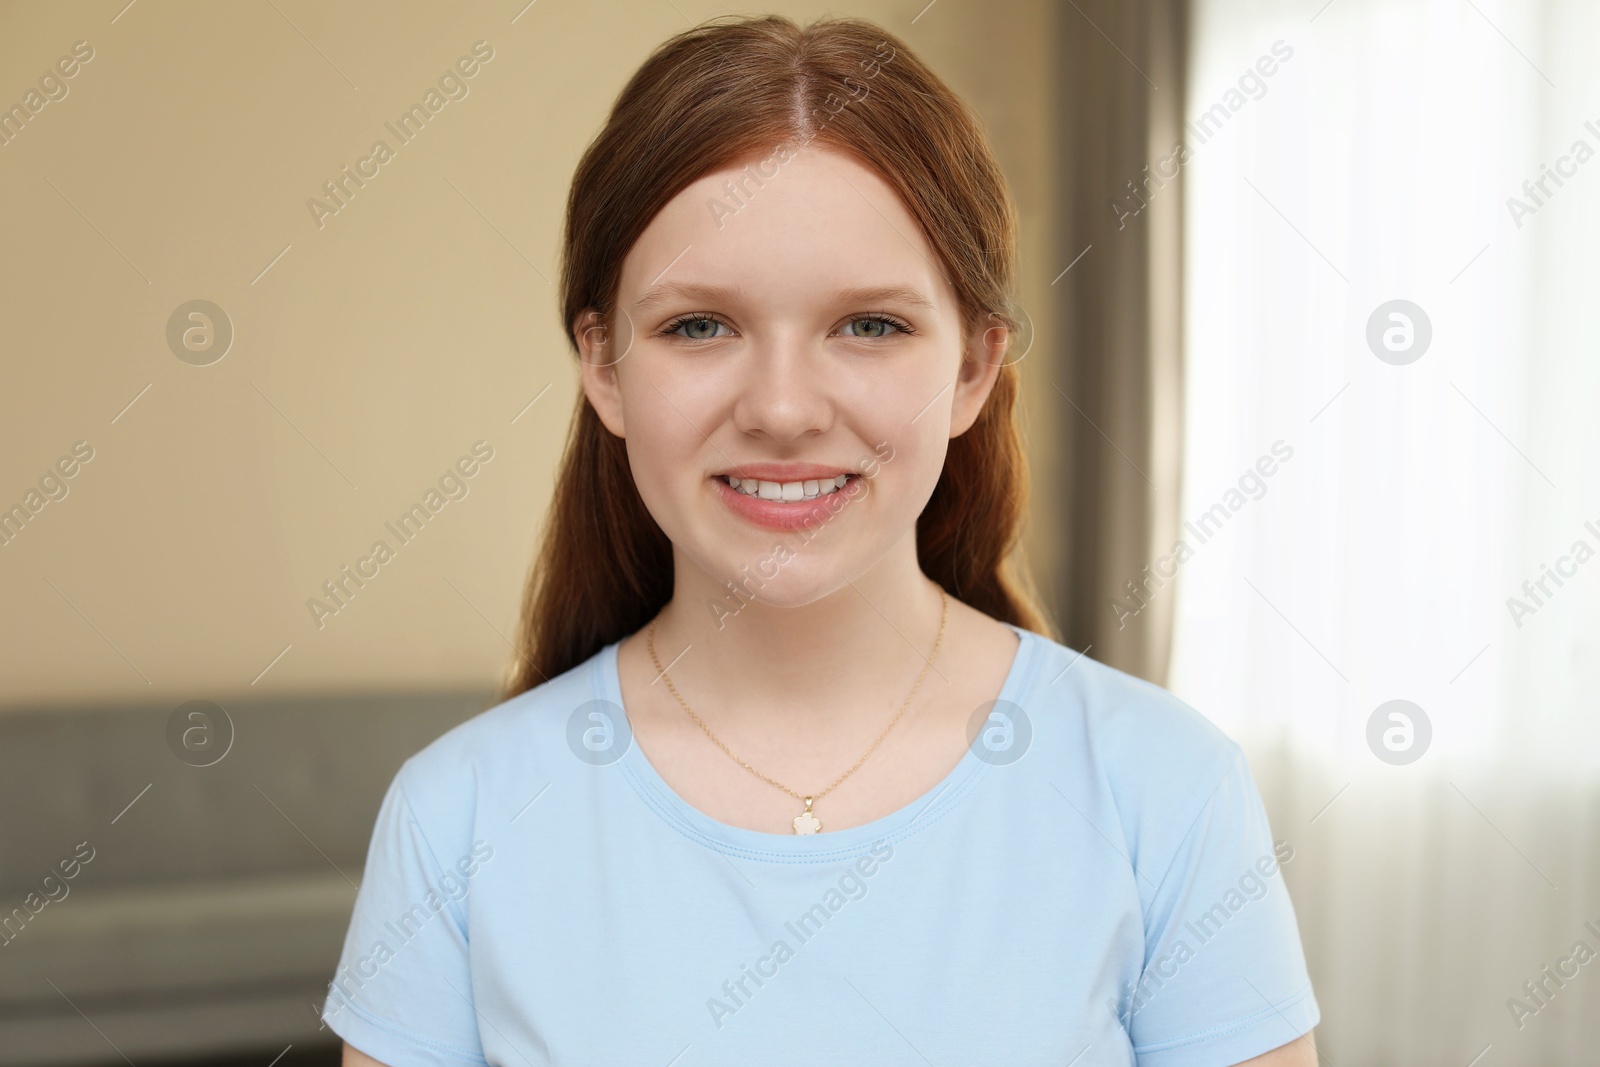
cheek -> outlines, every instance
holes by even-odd
[[[879,460],[880,469],[907,498],[907,502],[914,514],[919,514],[933,493],[943,471],[949,444],[947,421],[942,431],[931,413],[901,431],[900,437],[889,440],[892,451],[883,448],[882,453],[887,458]]]
[[[883,480],[883,489],[902,493],[925,488],[929,494],[941,473],[949,442],[951,390],[946,386],[920,382],[878,383],[856,390],[844,419],[862,443],[861,454],[856,458],[855,469],[872,480]]]
[[[647,385],[644,392],[625,396],[626,444],[630,467],[642,499],[658,520],[680,508],[679,498],[685,490],[695,488],[703,473],[705,440],[696,430],[697,413],[680,397],[665,398]]]

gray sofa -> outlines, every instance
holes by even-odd
[[[386,787],[403,760],[452,726],[493,703],[486,691],[242,701],[223,704],[233,737],[225,751],[223,718],[174,717],[174,704],[0,711],[0,1067],[140,1062],[338,1043],[315,1016],[338,958],[375,816]],[[204,722],[207,734],[184,724]]]

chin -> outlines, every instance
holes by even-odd
[[[821,543],[806,545],[798,536],[772,533],[763,548],[751,553],[718,551],[712,555],[712,564],[704,570],[713,586],[708,594],[710,610],[720,619],[739,612],[753,603],[779,608],[799,608],[815,602],[843,588],[858,572],[843,557],[838,542],[824,547]]]

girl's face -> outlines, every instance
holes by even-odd
[[[915,553],[915,522],[940,478],[949,440],[972,426],[1004,357],[1006,333],[993,318],[965,333],[956,297],[923,233],[889,185],[848,154],[811,147],[744,161],[706,176],[683,190],[656,215],[625,258],[610,326],[588,311],[578,322],[584,390],[606,427],[624,439],[641,499],[675,546],[678,592],[702,576],[708,597],[729,581],[770,605],[806,605],[864,575],[893,551]]]

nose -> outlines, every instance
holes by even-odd
[[[797,333],[784,333],[750,346],[739,384],[739,394],[734,407],[734,423],[741,432],[783,443],[799,440],[808,435],[825,433],[832,425],[834,417],[833,391],[823,350]]]

